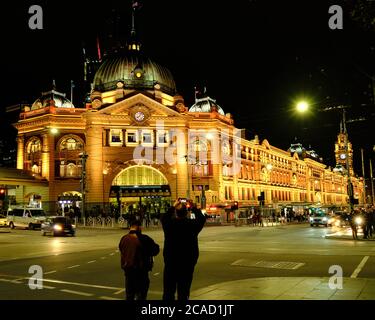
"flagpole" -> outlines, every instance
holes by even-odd
[[[72,79],[71,82],[71,94],[70,101],[73,105],[73,90],[74,84]]]

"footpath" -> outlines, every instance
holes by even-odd
[[[342,288],[329,288],[329,278],[317,277],[272,277],[268,278],[255,278],[219,283],[191,292],[191,300],[375,300],[375,279],[343,278]]]

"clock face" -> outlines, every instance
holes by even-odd
[[[144,120],[145,118],[145,114],[143,112],[139,111],[135,113],[134,117],[136,121],[140,122]]]
[[[340,157],[340,158],[344,160],[346,157],[346,155],[345,154],[341,154]]]

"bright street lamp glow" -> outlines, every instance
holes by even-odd
[[[308,103],[306,101],[302,101],[298,103],[297,106],[297,111],[303,113],[307,111],[309,107]]]
[[[52,134],[57,134],[58,133],[58,129],[56,128],[51,128],[50,131]]]

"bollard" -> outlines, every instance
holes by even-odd
[[[111,218],[111,223],[113,229],[114,227],[114,218]]]
[[[102,228],[106,227],[105,226],[105,220],[106,219],[102,218]]]

